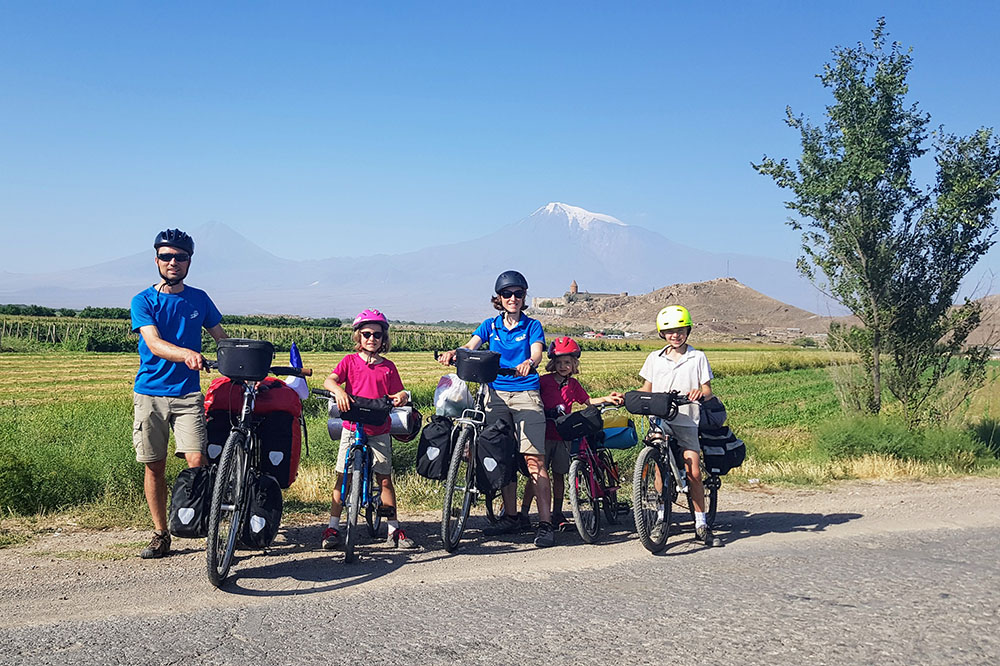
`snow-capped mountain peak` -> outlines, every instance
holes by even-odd
[[[556,217],[565,219],[570,226],[576,226],[585,231],[589,229],[595,221],[622,226],[629,226],[612,216],[598,213],[593,213],[582,208],[558,202],[552,202],[534,211],[530,217]]]

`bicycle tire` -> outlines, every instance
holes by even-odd
[[[235,429],[230,434],[223,448],[212,496],[206,545],[206,564],[209,581],[218,588],[228,575],[233,562],[236,547],[245,517],[244,509],[247,468],[246,452],[244,448],[245,434]]]
[[[351,487],[349,492],[348,515],[344,541],[345,563],[354,562],[356,558],[355,549],[358,537],[358,521],[360,508],[361,490],[363,483],[363,471],[359,469],[360,463],[355,463],[354,468],[351,473]]]
[[[675,482],[669,468],[665,469],[661,462],[661,453],[657,447],[647,446],[640,453],[636,461],[633,478],[633,512],[637,534],[643,547],[653,553],[661,552],[665,547],[669,530],[672,505],[672,496]],[[660,490],[655,489],[656,470],[659,470],[662,481]],[[654,537],[655,526],[662,523],[662,527]]]
[[[380,511],[381,505],[381,487],[373,470],[369,470],[369,480],[370,496],[365,505],[365,517],[368,528],[369,536],[373,538],[377,536],[383,517]]]
[[[706,504],[706,523],[710,529],[714,529],[717,510],[718,496],[721,485],[721,479],[718,475],[714,475],[703,476],[703,480]],[[693,504],[690,494],[688,494],[688,508],[692,521],[695,521]]]
[[[597,499],[593,497],[590,486],[590,466],[587,460],[576,459],[571,464],[568,477],[569,485],[569,498],[577,530],[583,540],[587,543],[595,543],[600,530],[600,518],[601,510]]]
[[[475,490],[474,468],[475,450],[472,426],[463,426],[459,435],[452,456],[446,480],[444,502],[442,512],[441,535],[443,543],[447,552],[453,552],[461,539],[470,510]],[[460,497],[460,501],[455,501]]]
[[[618,512],[619,506],[617,490],[612,490],[608,487],[620,485],[620,478],[617,465],[609,451],[602,449],[596,454],[607,468],[602,470],[598,476],[599,483],[601,483],[604,494],[602,505],[604,513],[609,525],[616,525],[620,523]],[[610,476],[613,470],[615,477]]]

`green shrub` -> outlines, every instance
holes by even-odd
[[[815,435],[817,449],[831,458],[848,458],[876,454],[911,460],[948,463],[963,467],[990,456],[989,448],[970,431],[950,428],[930,428],[919,430],[909,430],[901,420],[883,417],[857,417],[830,421],[818,427]]]

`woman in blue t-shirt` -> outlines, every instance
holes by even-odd
[[[550,521],[551,489],[544,456],[545,418],[539,392],[539,377],[534,371],[540,363],[545,345],[544,333],[540,322],[523,314],[528,283],[519,271],[504,271],[496,280],[492,304],[501,314],[483,321],[464,347],[473,350],[488,342],[490,349],[501,354],[500,367],[517,369],[517,376],[500,376],[490,385],[486,413],[487,424],[506,419],[520,440],[520,448],[535,486],[540,520],[534,541],[537,548],[555,545],[554,531]],[[488,535],[513,533],[521,529],[517,515],[516,480],[503,488],[504,517],[495,525],[483,531]],[[440,355],[440,361],[447,366],[455,356],[455,350]]]

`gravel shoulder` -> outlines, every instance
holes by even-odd
[[[603,527],[601,544],[585,545],[573,531],[558,534],[558,547],[540,551],[532,546],[529,534],[489,541],[478,532],[485,519],[476,520],[458,552],[450,556],[441,547],[436,514],[404,515],[404,525],[423,547],[415,553],[391,550],[378,543],[361,543],[359,563],[344,565],[342,553],[318,549],[322,525],[284,527],[274,547],[265,552],[244,551],[224,589],[215,589],[207,582],[202,540],[174,540],[175,553],[161,560],[143,561],[135,555],[148,539],[149,532],[132,530],[100,532],[66,528],[23,545],[0,550],[0,627],[9,629],[113,618],[153,618],[211,609],[248,610],[286,598],[346,598],[377,593],[387,588],[410,589],[492,579],[529,581],[545,575],[609,568],[654,557],[642,549],[628,524]],[[937,530],[993,529],[1000,526],[1000,480],[974,478],[928,482],[842,483],[819,489],[776,489],[734,490],[723,486],[718,521],[726,555],[764,556],[828,540],[864,542],[870,536],[896,532],[927,535]],[[704,550],[692,541],[690,524],[681,524],[681,532],[671,537],[665,558],[685,557]]]

